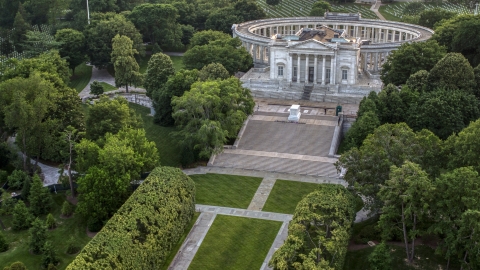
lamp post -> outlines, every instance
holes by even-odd
[[[90,20],[89,7],[88,0],[86,0],[87,10],[87,14],[88,24],[90,24]]]

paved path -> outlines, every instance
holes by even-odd
[[[216,213],[211,213],[205,212],[201,213],[193,227],[188,235],[185,240],[168,269],[171,270],[183,270],[187,269],[194,257],[213,222],[216,216]]]
[[[301,160],[314,161],[330,163],[334,163],[338,161],[338,159],[337,158],[333,158],[317,156],[305,155],[298,154],[282,153],[278,152],[258,151],[254,150],[236,149],[224,149],[223,153],[230,154],[228,153],[235,154],[243,155],[258,156],[268,157],[283,158]]]
[[[276,179],[267,176],[263,179],[256,192],[250,204],[247,209],[250,210],[261,211],[276,181]]]
[[[382,3],[380,0],[377,0],[376,4],[372,5],[373,6],[369,9],[371,10],[378,16],[380,20],[387,20],[384,17],[378,10]]]
[[[272,257],[275,251],[282,246],[284,242],[288,235],[288,228],[289,222],[285,221],[282,225],[270,249],[260,269],[262,270],[267,269],[273,269],[267,266]]]
[[[290,221],[294,215],[287,214],[268,212],[258,211],[243,209],[226,207],[206,205],[196,204],[196,211],[204,213],[204,212],[224,215],[240,217],[253,218],[268,220],[285,222],[286,221]]]
[[[250,170],[234,168],[226,168],[210,166],[208,167],[199,167],[191,169],[186,169],[182,171],[187,175],[202,174],[211,173],[222,174],[237,175],[257,177],[261,177],[263,178],[268,177],[278,179],[296,181],[300,182],[317,183],[319,184],[324,183],[338,184],[342,185],[346,187],[347,185],[346,181],[342,179],[325,177],[319,176],[301,175],[285,173],[277,173],[262,171]]]

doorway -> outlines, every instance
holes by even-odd
[[[315,70],[314,72],[315,68],[313,67],[309,67],[309,71],[308,82],[313,82],[314,80],[314,74]]]

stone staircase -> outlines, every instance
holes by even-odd
[[[305,85],[303,89],[303,94],[301,99],[304,100],[310,100],[310,97],[313,90],[313,85]]]

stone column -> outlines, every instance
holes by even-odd
[[[384,42],[386,43],[388,40],[389,30],[388,29],[384,29]]]
[[[336,52],[334,52],[333,61],[333,66],[332,70],[333,69],[332,73],[333,83],[336,84]]]
[[[293,62],[292,55],[290,52],[288,58],[288,62],[287,66],[288,65],[287,74],[288,78],[287,76],[287,80],[290,84],[292,82],[293,66]]]
[[[331,61],[330,76],[330,84],[335,84],[334,77],[334,57],[332,54],[330,57]]]
[[[324,55],[322,55],[322,83],[320,84],[325,85],[325,74],[326,70],[325,72],[326,68],[326,56]]]
[[[317,80],[318,62],[317,63],[318,59],[318,55],[314,55],[314,82],[312,83],[317,84]]]
[[[368,66],[367,65],[367,55],[368,55],[367,53],[363,53],[363,67],[364,71],[367,71]]]
[[[253,56],[253,63],[256,63],[257,59],[257,46],[256,44],[252,44]]]
[[[305,83],[308,83],[309,69],[309,56],[310,55],[306,54],[305,72]]]
[[[378,65],[379,53],[377,53],[379,52],[375,53],[374,67],[374,71],[378,71]]]
[[[300,63],[301,59],[301,54],[297,54],[297,75],[296,73],[297,77],[296,75],[297,79],[297,83],[300,83],[301,65]]]
[[[392,37],[391,42],[395,42],[395,38],[396,32],[395,30],[392,30]]]

